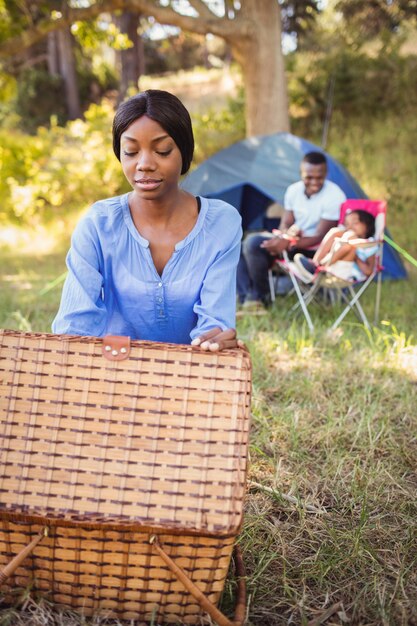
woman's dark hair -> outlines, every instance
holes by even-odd
[[[370,212],[359,209],[349,211],[349,214],[356,214],[358,217],[360,222],[366,226],[366,238],[372,237],[375,233],[375,218]]]
[[[113,151],[120,162],[120,144],[121,136],[133,122],[144,115],[158,123],[172,138],[180,151],[182,158],[182,169],[181,174],[185,174],[189,168],[193,157],[194,147],[194,140],[190,115],[185,107],[177,97],[167,91],[151,89],[142,92],[130,98],[119,106],[116,112],[113,123]]]

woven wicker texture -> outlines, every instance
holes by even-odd
[[[0,567],[11,561],[46,525],[48,532],[3,587],[8,598],[12,589],[31,586],[56,602],[90,615],[99,612],[125,619],[188,624],[198,623],[201,607],[166,566],[150,544],[150,533],[156,533],[163,548],[215,605],[218,601],[228,572],[234,540],[241,525],[245,484],[250,407],[251,371],[249,355],[240,349],[211,354],[192,347],[132,341],[128,358],[109,362],[103,355],[103,340],[0,330]]]
[[[133,341],[129,359],[111,363],[102,357],[102,340],[3,331],[0,335],[0,439],[2,452],[0,463],[0,515],[7,511],[91,523],[122,523],[195,530],[207,533],[235,534],[241,522],[245,480],[249,421],[250,369],[248,354],[239,350],[215,354],[189,347]]]
[[[157,617],[158,623],[195,624],[202,612],[200,607],[162,562],[149,543],[149,534],[135,531],[86,530],[81,527],[58,527],[50,528],[50,536],[46,537],[2,589],[10,600],[12,590],[17,588],[24,589],[30,586],[56,604],[70,607],[87,615],[99,614],[122,619],[142,620],[146,623]],[[170,535],[166,533],[160,535],[160,540],[175,560],[214,604],[218,603],[228,571],[234,539]],[[41,527],[37,525],[3,521],[0,531],[0,565],[7,561],[6,556],[18,552],[38,533]]]

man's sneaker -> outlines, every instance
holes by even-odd
[[[293,261],[300,275],[305,281],[312,282],[317,269],[316,265],[313,261],[302,254],[298,252],[294,257]]]

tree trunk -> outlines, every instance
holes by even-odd
[[[237,61],[241,65],[245,89],[246,105],[246,136],[254,136],[290,130],[288,106],[287,87],[281,41],[281,22],[280,9],[277,0],[247,0],[241,4],[246,19],[250,19],[253,24],[253,28],[250,37],[232,40],[232,50]]]
[[[118,19],[118,25],[121,32],[126,34],[133,45],[129,48],[121,51],[119,56],[120,62],[120,73],[121,77],[119,95],[119,101],[122,101],[126,96],[130,87],[138,90],[140,76],[144,73],[144,56],[143,43],[138,33],[138,29],[140,20],[140,15],[136,13],[124,12]]]
[[[58,57],[59,58],[57,38],[57,32],[49,32],[47,38],[47,59],[48,71],[50,75],[59,75]]]
[[[76,74],[74,53],[73,48],[73,40],[69,27],[58,31],[59,63],[60,73],[64,81],[68,116],[71,120],[81,117],[81,109],[78,88],[78,83]]]

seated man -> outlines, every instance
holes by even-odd
[[[319,152],[310,152],[305,155],[301,163],[301,180],[289,186],[285,194],[284,201],[285,212],[280,224],[281,229],[270,234],[251,234],[243,241],[241,258],[237,274],[241,277],[246,274],[248,287],[243,306],[248,309],[270,304],[270,290],[268,276],[268,271],[275,259],[280,257],[286,249],[291,260],[297,252],[311,258],[314,254],[315,250],[327,232],[337,224],[341,205],[347,198],[338,185],[326,179],[327,163],[325,155]]]

